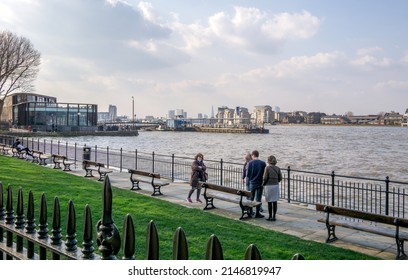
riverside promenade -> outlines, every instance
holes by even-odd
[[[325,215],[323,213],[319,213],[314,210],[314,205],[309,205],[290,203],[281,200],[278,204],[277,221],[273,222],[267,221],[263,218],[259,219],[251,219],[243,220],[243,222],[298,237],[302,239],[325,243],[327,232],[325,225],[316,221]],[[348,229],[337,226],[336,234],[339,239],[329,245],[356,251],[386,260],[395,260],[397,249],[395,239]],[[185,200],[190,187],[187,182],[170,182],[170,184],[162,188],[163,195],[153,197],[190,208],[203,208],[203,204],[195,202],[190,203]],[[241,213],[238,205],[219,200],[214,200],[214,203],[217,209],[207,210],[214,214],[233,219],[239,219]],[[113,171],[109,176],[112,186],[130,190],[131,184],[129,178],[129,173],[125,172]],[[135,191],[145,195],[151,196],[152,192],[152,188],[150,184],[140,183],[142,190]],[[77,169],[73,169],[70,173],[84,177],[84,171],[78,165]],[[264,202],[263,207],[266,211],[266,203]]]

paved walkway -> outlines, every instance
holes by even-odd
[[[304,239],[324,243],[327,236],[327,231],[324,224],[317,222],[317,219],[325,215],[322,213],[318,213],[313,209],[314,205],[306,205],[290,203],[281,200],[278,205],[277,221],[273,222],[266,221],[265,219],[250,219],[241,221],[262,227],[295,236]],[[397,248],[394,239],[390,238],[348,229],[337,227],[336,234],[339,239],[330,245],[356,251],[384,259],[394,260],[396,255]],[[203,204],[197,203],[190,203],[185,200],[190,187],[187,182],[173,182],[169,185],[162,188],[163,196],[155,196],[155,198],[164,200],[191,208],[203,208]],[[213,202],[218,208],[212,209],[212,213],[234,219],[238,219],[241,215],[241,211],[238,205],[218,200]],[[112,186],[130,190],[131,185],[128,172],[115,172],[109,174]],[[152,195],[152,189],[151,185],[140,183],[142,189],[136,192],[148,195]],[[73,170],[72,173],[80,176],[84,176],[84,170]],[[264,209],[267,204],[264,202]]]

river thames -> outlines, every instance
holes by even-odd
[[[58,138],[54,140],[66,141],[70,144],[86,145],[91,147],[96,145],[100,148],[107,147],[111,149],[118,149],[123,148],[124,151],[132,151],[136,149],[141,152],[180,156],[192,157],[198,152],[203,153],[205,158],[218,161],[222,159],[227,162],[241,163],[246,151],[257,149],[260,153],[260,158],[264,160],[270,155],[275,155],[278,160],[278,166],[285,168],[289,166],[293,169],[325,173],[334,172],[339,175],[356,176],[383,179],[388,175],[391,180],[408,182],[408,129],[404,127],[364,126],[333,126],[277,125],[266,127],[270,129],[270,134],[235,134],[213,133],[154,131],[140,131],[139,136],[127,137],[80,137]]]

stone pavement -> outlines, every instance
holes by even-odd
[[[304,239],[324,243],[327,236],[327,231],[324,224],[317,222],[318,218],[323,217],[324,213],[319,213],[314,210],[314,205],[306,205],[286,202],[282,200],[278,202],[277,221],[273,222],[266,221],[265,219],[251,219],[243,220],[242,222],[253,224],[268,229],[277,231]],[[384,237],[373,234],[337,227],[336,230],[336,235],[339,239],[330,245],[356,251],[383,259],[388,260],[394,260],[396,255],[397,249],[395,241],[393,238]],[[189,184],[185,182],[171,182],[169,186],[162,187],[163,196],[155,196],[155,198],[164,200],[191,208],[203,208],[203,204],[195,202],[191,203],[186,201],[186,196],[190,188]],[[210,210],[212,213],[234,219],[238,219],[241,215],[241,211],[238,205],[219,200],[214,200],[214,204],[218,208]],[[129,173],[125,172],[113,171],[109,176],[112,186],[130,190],[131,184],[129,178]],[[150,184],[139,183],[142,190],[136,191],[142,194],[148,195],[152,195],[152,188]],[[71,173],[80,176],[84,176],[84,171],[81,169],[74,169]],[[264,210],[267,203],[263,202]]]

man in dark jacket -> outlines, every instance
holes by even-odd
[[[263,175],[266,164],[265,162],[259,159],[259,152],[255,149],[251,154],[252,160],[248,163],[247,170],[247,185],[249,189],[252,193],[252,200],[256,200],[257,202],[261,202],[262,198],[263,188]],[[256,213],[255,218],[262,218],[265,216],[260,213],[261,205],[262,207],[261,203],[260,205],[256,207]]]

